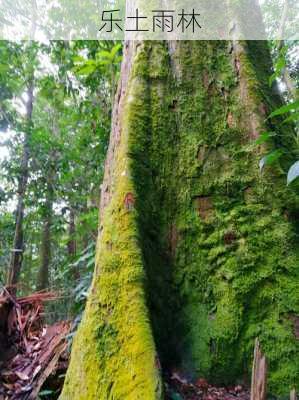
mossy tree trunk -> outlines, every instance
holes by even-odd
[[[294,195],[285,187],[281,167],[270,168],[260,175],[258,164],[263,148],[250,145],[262,132],[277,127],[265,125],[265,117],[281,100],[268,88],[268,77],[272,71],[266,42],[130,42],[125,44],[125,54],[113,117],[113,123],[101,198],[101,213],[95,273],[86,309],[73,345],[71,359],[61,400],[115,399],[163,399],[161,370],[175,367],[195,377],[204,376],[214,382],[228,383],[249,375],[255,338],[259,337],[261,347],[269,362],[269,387],[273,393],[286,393],[298,383],[299,351],[292,324],[292,316],[298,315],[298,259],[296,255],[297,233],[294,223],[298,207]],[[291,131],[285,126],[279,143],[271,143],[270,147],[290,144]],[[293,160],[283,159],[286,166]]]

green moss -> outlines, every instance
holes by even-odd
[[[118,400],[129,399],[152,400],[161,398],[160,373],[157,362],[157,357],[146,306],[144,289],[145,275],[137,225],[138,212],[135,205],[128,209],[125,205],[126,194],[131,193],[137,197],[129,166],[128,139],[133,124],[135,129],[144,129],[146,125],[142,99],[147,96],[147,83],[133,75],[129,85],[126,107],[123,113],[121,143],[116,156],[113,183],[115,188],[110,204],[106,209],[102,220],[103,230],[98,244],[96,265],[98,272],[95,274],[83,320],[74,341],[71,361],[61,399],[109,399]]]
[[[294,282],[298,282],[295,251],[297,239],[293,224],[284,217],[284,207],[292,207],[293,197],[281,183],[279,177],[266,173],[263,177],[258,172],[259,151],[248,150],[252,129],[246,120],[254,111],[260,115],[259,104],[268,104],[269,90],[266,77],[269,72],[268,54],[264,44],[245,46],[241,55],[242,75],[237,78],[233,59],[226,42],[177,43],[177,57],[180,61],[180,80],[172,75],[166,44],[160,43],[146,43],[143,50],[156,56],[148,58],[149,108],[146,114],[148,129],[135,131],[131,137],[133,174],[139,193],[139,223],[148,280],[148,301],[157,347],[164,366],[175,364],[194,376],[204,375],[219,383],[229,383],[250,372],[255,337],[259,336],[270,363],[270,390],[276,393],[287,393],[298,377],[298,345],[288,321],[288,314],[298,313],[298,305],[295,301]],[[208,218],[202,218],[193,198],[207,196],[212,204]],[[284,367],[280,366],[281,353],[275,350],[279,338],[286,353]],[[252,51],[264,58],[265,64],[257,68]],[[246,99],[240,99],[240,85],[246,86]],[[288,372],[282,382],[278,371],[286,368]],[[263,118],[259,117],[260,129],[268,129],[262,126]],[[267,332],[272,329],[275,333],[269,338]]]
[[[176,42],[174,54],[170,57],[167,42],[145,42],[139,45],[130,80],[122,122],[121,144],[116,153],[113,199],[105,212],[102,235],[98,245],[96,273],[84,318],[74,343],[71,364],[61,399],[162,399],[159,371],[156,366],[156,348],[165,369],[175,365],[194,377],[202,375],[216,382],[229,383],[250,374],[254,342],[257,335],[270,364],[269,387],[274,394],[286,394],[298,381],[299,348],[293,332],[291,315],[299,315],[298,292],[298,233],[290,216],[298,214],[298,201],[282,182],[279,167],[259,174],[258,163],[262,149],[250,150],[248,145],[252,139],[253,130],[273,128],[264,126],[260,103],[271,109],[274,101],[267,80],[270,69],[265,43],[243,43],[238,52],[232,52],[227,42],[189,42]],[[135,194],[134,211],[124,209],[124,198],[128,192]],[[281,136],[288,143],[290,131],[287,126]],[[72,382],[83,382],[79,394]],[[242,65],[240,74],[236,69],[236,56]]]

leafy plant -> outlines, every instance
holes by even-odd
[[[280,107],[275,110],[268,116],[267,120],[288,115],[281,123],[293,123],[298,131],[299,111],[299,99],[295,99]],[[287,67],[287,63],[288,45],[285,45],[279,50],[277,59],[275,65],[275,70],[269,80],[269,84],[271,87],[275,80],[278,80]],[[259,163],[260,171],[267,165],[271,165],[278,161],[286,151],[281,148],[277,148],[264,156]],[[287,186],[298,178],[299,174],[299,161],[296,161],[289,169],[287,175]],[[260,136],[254,143],[254,145],[261,145],[278,135],[274,132],[262,132]],[[298,133],[293,140],[298,148]]]
[[[266,165],[271,165],[273,164],[282,156],[283,152],[279,149],[277,149],[268,154],[261,159],[259,165],[261,171]]]
[[[269,115],[268,119],[273,118],[277,116],[283,115],[289,113],[289,112],[299,110],[299,100],[296,100],[275,110]]]

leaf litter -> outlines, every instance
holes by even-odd
[[[203,378],[199,378],[194,381],[190,381],[177,371],[174,371],[166,375],[165,380],[165,384],[166,400],[238,400],[236,399],[245,400],[250,400],[250,392],[245,386],[239,385],[228,387],[218,387],[210,384]]]
[[[25,297],[16,298],[10,293],[8,289],[4,288],[0,295],[0,400],[32,400],[36,399],[45,382],[55,374],[65,372],[68,362],[67,342],[66,337],[70,330],[70,322],[66,321],[58,322],[52,325],[48,325],[44,323],[44,302],[57,299],[57,294],[50,292],[38,292]]]

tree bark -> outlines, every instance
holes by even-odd
[[[16,290],[15,284],[16,285],[18,281],[22,263],[24,248],[23,228],[25,192],[26,192],[28,177],[28,167],[30,155],[29,144],[29,138],[32,125],[33,97],[33,80],[30,81],[27,92],[28,98],[26,106],[26,131],[24,135],[23,153],[22,155],[20,177],[19,175],[17,194],[17,204],[16,213],[15,232],[13,244],[7,280],[7,285],[12,287],[11,289],[14,293]]]
[[[272,392],[288,394],[296,380],[299,349],[287,316],[299,313],[294,293],[298,284],[296,241],[294,226],[296,199],[284,183],[284,177],[277,166],[259,173],[258,165],[266,146],[251,147],[261,133],[275,127],[266,125],[265,120],[271,109],[281,104],[281,100],[269,89],[268,80],[272,68],[266,42],[156,42],[126,42],[119,87],[115,103],[110,141],[101,193],[100,222],[94,278],[84,315],[75,339],[61,400],[94,399],[163,399],[160,364],[164,370],[176,368],[194,377],[207,376],[215,383],[231,383],[245,373],[249,375],[251,354],[257,332],[272,368],[269,375],[269,386]],[[290,127],[280,125],[282,143],[291,143],[292,131]]]
[[[252,372],[251,391],[251,400],[265,400],[267,393],[267,364],[265,356],[261,353],[260,345],[258,339],[256,339],[254,352],[254,356]]]
[[[297,400],[296,390],[294,389],[292,389],[290,393],[290,400]]]
[[[46,192],[46,199],[45,206],[43,212],[43,226],[41,244],[41,262],[38,274],[37,286],[38,290],[43,290],[49,287],[49,269],[51,258],[51,233],[53,206],[53,190],[52,183],[48,182]]]
[[[74,209],[71,205],[69,208],[69,224],[68,233],[69,239],[67,245],[69,258],[73,261],[76,255],[77,251],[76,234],[76,230],[75,213]],[[80,278],[80,274],[78,268],[75,266],[73,266],[73,274],[74,280],[78,280]]]
[[[74,211],[72,207],[70,207],[69,210],[69,224],[68,233],[69,239],[67,245],[68,251],[68,255],[72,258],[74,258],[76,254],[76,250],[75,231],[75,215]]]

